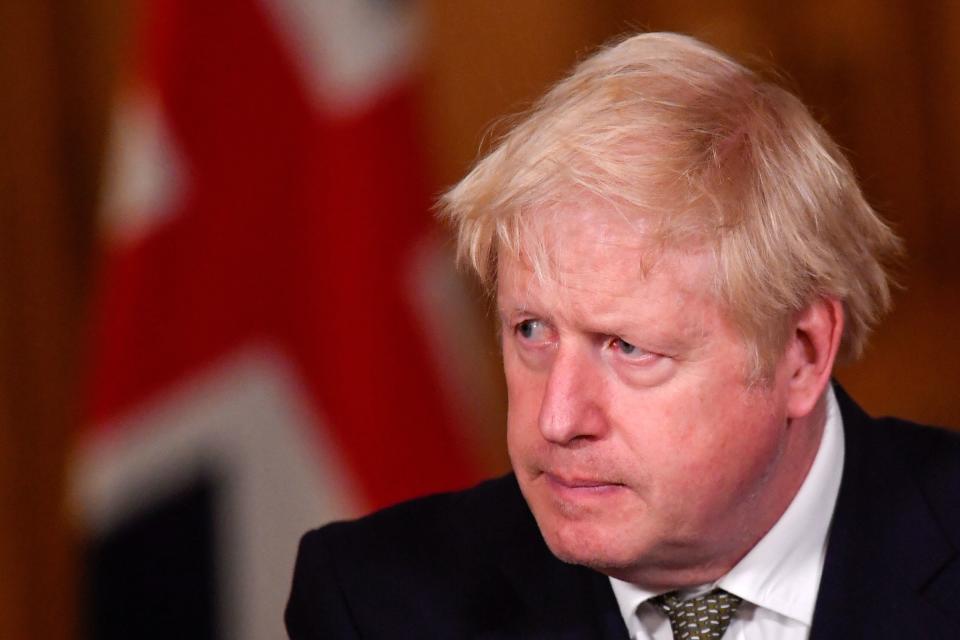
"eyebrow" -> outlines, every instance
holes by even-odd
[[[529,306],[524,305],[520,305],[506,308],[504,308],[497,304],[498,311],[507,313],[516,314],[528,313],[530,309]]]

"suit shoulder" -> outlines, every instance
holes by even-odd
[[[921,424],[895,417],[872,418],[854,401],[841,386],[834,386],[844,424],[847,443],[858,449],[863,449],[870,459],[882,464],[885,459],[894,459],[898,462],[905,463],[914,469],[919,469],[931,459],[941,460],[951,467],[960,457],[960,433],[948,429]]]
[[[514,512],[522,501],[514,477],[509,475],[487,481],[467,490],[435,494],[402,502],[357,519],[332,523],[308,533],[304,538],[307,544],[315,538],[323,537],[327,544],[343,549],[361,546],[368,552],[382,546],[395,548],[402,543],[415,545],[431,539],[430,550],[436,552],[436,537],[447,538],[451,535],[469,532],[479,535],[494,533],[503,523],[503,514]]]
[[[401,503],[352,521],[335,522],[307,533],[301,542],[300,555],[307,557],[317,554],[327,555],[360,581],[375,581],[387,574],[411,576],[428,570],[435,575],[447,566],[452,573],[466,555],[478,563],[498,547],[500,542],[529,514],[513,476],[509,475],[482,483],[468,490],[431,495]]]
[[[433,495],[395,505],[356,520],[333,523],[307,533],[301,541],[287,613],[288,629],[310,628],[301,638],[337,636],[390,637],[402,620],[401,628],[431,628],[441,637],[462,637],[462,630],[455,625],[477,616],[468,613],[475,602],[497,602],[502,590],[496,566],[500,553],[512,531],[524,517],[530,518],[513,476],[506,476],[464,491]],[[312,632],[322,624],[325,633]]]
[[[884,417],[876,420],[875,431],[884,438],[886,446],[892,446],[899,456],[906,458],[909,462],[939,465],[956,468],[960,461],[960,432],[948,428],[921,424],[893,417]]]
[[[884,438],[883,448],[893,453],[916,479],[923,491],[929,505],[937,514],[943,528],[949,535],[960,537],[960,433],[951,429],[920,424],[896,418],[885,417],[877,420],[876,428],[877,436]],[[882,461],[876,473],[884,473]]]

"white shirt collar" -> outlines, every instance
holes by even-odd
[[[818,451],[805,480],[785,512],[769,531],[731,571],[717,581],[716,585],[756,605],[807,625],[811,625],[825,556],[828,530],[839,490],[844,456],[843,425],[833,387],[829,386],[826,393],[826,422]],[[632,637],[636,635],[637,609],[645,600],[660,594],[614,578],[609,579],[622,616]]]

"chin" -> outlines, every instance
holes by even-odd
[[[587,518],[571,519],[563,513],[550,512],[549,507],[545,510],[533,508],[534,515],[541,533],[550,551],[563,562],[585,566],[606,574],[619,573],[637,563],[643,552],[635,545],[636,538],[622,526],[615,527]]]
[[[544,537],[551,552],[561,561],[586,567],[607,575],[618,576],[630,573],[639,562],[636,551],[625,547],[616,540],[609,540],[599,536],[562,531],[544,532]]]

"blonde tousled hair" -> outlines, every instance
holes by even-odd
[[[493,290],[498,252],[525,253],[537,272],[547,273],[549,266],[536,213],[587,195],[601,199],[629,218],[641,219],[653,245],[668,249],[699,244],[712,250],[717,264],[715,291],[752,349],[754,377],[770,373],[785,343],[790,317],[816,297],[831,296],[843,302],[847,319],[839,356],[850,360],[860,355],[872,326],[890,306],[890,285],[885,266],[900,250],[900,241],[865,201],[846,157],[795,96],[694,38],[668,33],[649,33],[631,36],[589,57],[549,91],[439,203],[440,214],[456,227],[459,254]]]

